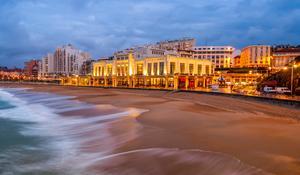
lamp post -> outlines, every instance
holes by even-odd
[[[292,63],[291,76],[291,96],[293,96],[293,81],[294,67],[294,63]]]
[[[291,71],[291,86],[290,84],[291,92],[291,96],[293,96],[293,90],[294,86],[293,88],[294,84],[292,83],[294,83],[293,78],[294,80],[294,68],[297,68],[297,64],[296,66],[295,62],[292,62]],[[285,67],[284,66],[284,70],[287,70],[289,68]]]
[[[294,80],[294,68],[297,68],[297,64],[296,66],[295,62],[292,63],[291,77],[291,95],[293,95],[293,84],[294,86],[293,82],[294,84],[293,78]]]

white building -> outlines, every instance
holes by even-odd
[[[146,46],[141,46],[135,47],[128,49],[122,50],[114,53],[114,58],[117,60],[124,60],[128,59],[128,55],[130,51],[137,60],[138,60],[151,57],[162,57],[168,55],[178,56],[178,55],[177,51],[162,49],[159,48],[154,45],[144,45]]]
[[[67,75],[74,75],[72,74],[79,75],[80,73],[81,67],[84,62],[90,60],[90,54],[87,53],[77,49],[71,45],[69,44],[70,45],[66,45],[60,48],[57,48],[54,54],[54,71],[56,74]]]
[[[55,72],[54,71],[54,59],[53,54],[49,53],[47,55],[43,57],[40,63],[39,77],[48,77],[52,76]]]
[[[202,59],[209,60],[213,63],[216,68],[227,68],[232,67],[233,63],[235,48],[231,46],[197,46],[193,48],[194,52],[193,57],[197,59]]]
[[[41,62],[40,64],[39,77],[42,78],[53,78],[58,76],[59,75],[80,75],[82,71],[82,67],[85,62],[90,60],[90,54],[86,52],[82,52],[82,51],[75,48],[71,45],[70,44],[59,48],[57,48],[53,55],[50,53],[43,57]]]

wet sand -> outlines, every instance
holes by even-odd
[[[161,91],[114,89],[88,88],[35,85],[5,85],[1,84],[0,87],[26,87],[33,88],[32,91],[38,91],[54,93],[64,95],[76,96],[78,100],[94,104],[110,104],[122,108],[131,107],[148,110],[140,116],[127,121],[112,123],[111,133],[121,133],[130,128],[138,126],[138,137],[128,140],[114,152],[117,156],[111,156],[103,161],[99,160],[99,166],[92,167],[97,171],[105,172],[109,174],[193,174],[202,170],[210,160],[202,159],[203,164],[188,164],[180,159],[184,151],[192,160],[194,155],[199,154],[204,157],[206,153],[200,150],[220,153],[239,160],[249,167],[255,167],[271,174],[286,175],[293,175],[300,174],[300,122],[300,110],[263,103],[234,98],[199,94],[165,92]],[[227,170],[225,165],[230,164],[231,159],[221,159],[224,164],[224,171]],[[226,172],[211,172],[205,174],[226,174]],[[95,112],[77,111],[91,115]],[[251,174],[264,174],[259,172]],[[162,153],[170,154],[166,156]]]

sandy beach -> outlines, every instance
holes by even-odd
[[[96,172],[104,174],[194,174],[226,174],[229,165],[239,170],[236,174],[261,174],[294,175],[300,174],[300,140],[299,136],[300,130],[300,110],[276,105],[227,97],[191,93],[141,90],[68,87],[47,85],[25,85],[1,84],[0,87],[12,87],[31,88],[30,91],[55,93],[61,95],[75,96],[75,99],[85,102],[98,105],[112,105],[118,108],[137,108],[145,111],[140,115],[112,123],[109,129],[111,133],[126,137],[114,153],[104,159],[100,159],[96,166],[90,167]],[[99,110],[93,111],[82,110],[77,112],[87,115],[104,114],[109,112]],[[97,148],[89,147],[90,151],[96,151]],[[72,113],[65,113],[64,116],[72,116]],[[237,165],[236,160],[242,161]],[[255,166],[255,171],[251,169]],[[89,133],[96,135],[98,133]],[[123,135],[120,133],[128,133]]]

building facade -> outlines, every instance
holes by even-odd
[[[33,60],[30,60],[24,63],[25,66],[24,67],[25,76],[29,78],[37,78],[38,76],[40,61],[41,60],[37,60],[31,59]]]
[[[193,54],[194,59],[209,60],[214,64],[215,68],[228,68],[232,67],[233,63],[233,56],[235,49],[234,47],[230,46],[198,46],[193,48],[194,53]]]
[[[93,64],[93,76],[84,78],[76,77],[70,78],[63,80],[62,84],[76,84],[96,86],[128,87],[146,87],[169,88],[175,89],[182,88],[190,88],[203,87],[208,84],[207,76],[213,73],[213,67],[211,62],[207,60],[201,60],[197,59],[180,57],[169,55],[158,57],[151,57],[140,59],[136,59],[133,53],[129,52],[125,59],[120,59],[116,58],[108,60],[100,60]]]
[[[47,55],[42,58],[39,72],[39,76],[40,78],[45,77],[53,77],[55,75],[54,68],[54,59],[53,54],[49,53]]]
[[[59,48],[57,48],[54,54],[53,65],[54,63],[54,71],[56,74],[65,75],[79,75],[80,73],[81,67],[84,62],[90,60],[90,55],[87,53],[77,49],[71,45],[70,44]]]
[[[240,61],[240,67],[254,67],[252,68],[259,67],[267,67],[271,66],[271,56],[272,58],[271,51],[271,46],[265,45],[251,45],[253,46],[249,46],[242,49]]]
[[[271,64],[273,69],[276,70],[280,70],[282,69],[291,62],[297,57],[300,56],[300,47],[294,47],[290,46],[284,47],[285,46],[281,47],[273,47],[272,52],[272,62]]]
[[[167,50],[179,51],[180,50],[192,50],[195,45],[196,41],[194,38],[182,38],[184,39],[173,40],[169,40],[163,41],[156,43],[156,47],[160,49]]]

